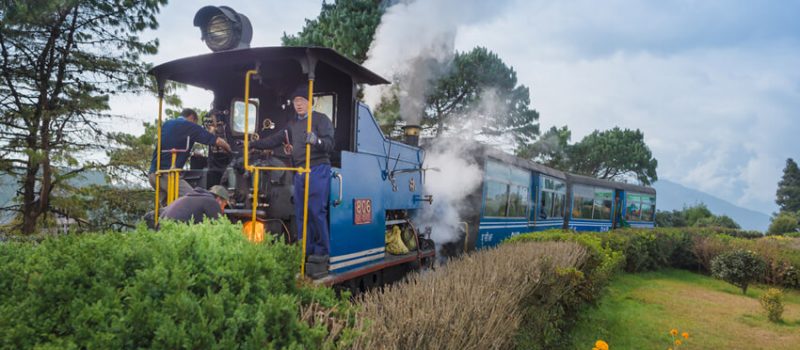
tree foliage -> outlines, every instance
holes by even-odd
[[[681,210],[663,211],[657,211],[655,222],[657,227],[715,227],[735,229],[741,229],[740,225],[727,215],[716,215],[711,212],[705,204],[701,203],[690,207],[685,207]]]
[[[628,175],[635,176],[638,181],[646,186],[657,180],[657,162],[645,142],[643,133],[639,130],[622,129],[616,127],[606,131],[595,131],[585,137],[569,149],[571,168],[573,172],[597,177],[603,179],[617,179]]]
[[[743,294],[746,294],[749,284],[756,282],[763,274],[766,268],[765,263],[762,258],[752,251],[746,250],[733,250],[735,251],[724,252],[712,260],[711,265],[712,274],[716,277],[736,286],[740,288]]]
[[[96,165],[79,159],[78,155],[104,148],[101,120],[111,117],[107,112],[109,96],[120,92],[137,91],[147,83],[143,73],[147,68],[141,59],[143,55],[156,53],[158,41],[142,41],[137,35],[144,30],[157,28],[156,13],[166,0],[122,1],[83,0],[51,1],[5,1],[0,6],[0,76],[4,83],[0,85],[0,147],[2,151],[1,170],[20,179],[18,204],[11,209],[19,211],[22,232],[33,233],[41,216],[54,211],[51,201],[53,191],[82,172],[92,168]]]
[[[800,213],[796,213],[788,212],[784,211],[779,213],[772,218],[770,225],[768,229],[768,234],[778,235],[800,231]]]
[[[528,159],[532,159],[551,167],[558,169],[570,169],[568,150],[571,137],[571,131],[565,126],[560,128],[553,126],[539,138],[536,142],[521,146],[517,150],[517,156]]]
[[[644,140],[644,134],[639,130],[621,129],[617,127],[604,131],[594,131],[575,144],[568,144],[571,134],[566,125],[560,128],[553,127],[549,130],[537,141],[517,148],[516,152],[518,156],[537,161],[549,166],[562,170],[609,180],[617,180],[629,177],[634,177],[644,185],[649,185],[657,180],[657,167],[658,163]]]
[[[316,19],[306,19],[306,24],[300,32],[294,35],[283,34],[282,40],[283,46],[320,46],[332,48],[340,53],[361,64],[366,60],[368,51],[383,11],[380,0],[337,0],[332,3],[323,2],[320,14]]]
[[[781,211],[792,212],[796,212],[800,211],[800,170],[796,162],[791,158],[787,159],[782,178],[778,185],[776,196],[776,202],[780,208]]]
[[[457,52],[447,73],[436,81],[434,90],[427,98],[427,103],[422,121],[423,128],[433,129],[438,137],[449,131],[459,134],[469,134],[493,137],[503,135],[512,137],[516,144],[525,144],[534,141],[539,133],[538,119],[540,115],[530,107],[530,92],[527,86],[519,84],[515,70],[509,66],[495,53],[483,47],[477,47],[467,52]]]
[[[530,108],[530,91],[527,87],[518,83],[516,73],[513,68],[505,64],[497,54],[482,47],[477,47],[467,52],[457,52],[454,57],[446,73],[432,83],[433,89],[426,99],[420,126],[428,133],[437,137],[445,135],[456,135],[471,137],[481,140],[493,140],[499,138],[518,147],[533,142],[539,134],[538,112]],[[401,123],[398,83],[384,96],[376,110],[376,114],[385,132],[395,135]]]

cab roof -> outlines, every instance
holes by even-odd
[[[318,47],[259,47],[257,48],[246,48],[217,52],[174,60],[156,66],[147,73],[155,76],[161,87],[168,80],[208,89],[218,86],[223,81],[236,77],[243,76],[245,71],[260,66],[260,75],[268,79],[272,77],[279,79],[281,75],[295,71],[298,64],[305,69],[310,61],[315,60],[327,69],[331,69],[351,77],[354,84],[363,84],[374,85],[390,83],[386,79],[343,56],[330,48]],[[318,63],[317,72],[321,68]]]

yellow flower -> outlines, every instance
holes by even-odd
[[[605,341],[601,340],[597,340],[595,344],[595,347],[599,350],[609,350],[609,346]]]
[[[675,341],[675,345],[680,346],[682,343],[683,342],[679,339],[676,339]]]
[[[684,339],[688,339],[689,338],[689,334],[688,332],[684,332],[681,334]]]
[[[592,350],[600,350],[596,347],[593,347]]]
[[[676,329],[672,329],[670,332],[671,335],[673,336],[677,336],[678,334],[678,330]]]

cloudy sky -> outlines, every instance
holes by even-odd
[[[616,126],[641,129],[659,163],[658,176],[716,195],[735,204],[769,214],[775,211],[775,189],[787,157],[800,158],[800,27],[797,23],[800,1],[565,1],[510,0],[499,3],[487,20],[468,19],[456,28],[456,50],[466,51],[476,46],[488,47],[517,70],[520,83],[531,87],[532,106],[540,112],[542,129],[566,124],[573,132],[573,142],[596,129],[603,130]],[[248,15],[254,26],[253,46],[279,45],[282,32],[299,32],[306,19],[318,16],[321,1],[172,1],[160,13],[161,28],[144,36],[160,38],[161,52],[149,60],[155,63],[208,52],[191,22],[195,11],[205,4],[224,4]],[[114,126],[136,133],[142,121],[154,118],[157,106],[151,97],[123,97],[113,100],[113,111],[131,118]],[[183,94],[187,105],[207,107],[211,95],[192,89]],[[425,0],[448,2],[468,7],[471,2],[488,9],[484,1]]]

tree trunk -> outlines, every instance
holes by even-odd
[[[38,173],[38,164],[33,157],[29,157],[23,185],[22,225],[22,234],[30,234],[36,231],[36,222],[40,213],[38,211],[38,206],[34,205],[35,197],[36,174]]]

